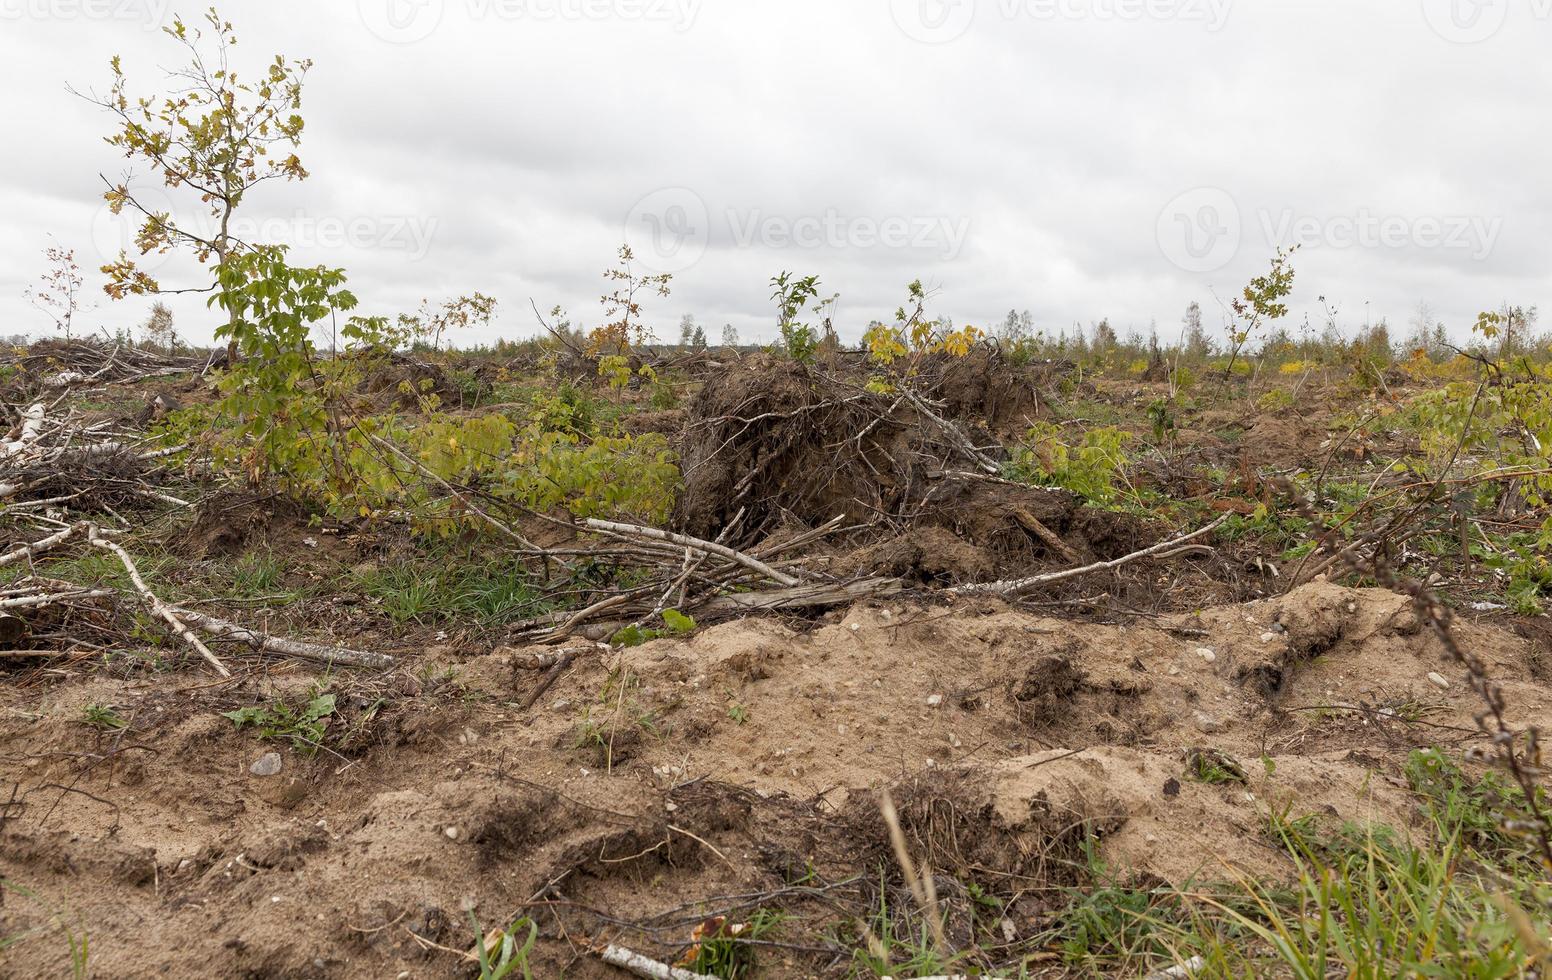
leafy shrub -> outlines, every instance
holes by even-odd
[[[1083,433],[1077,444],[1067,441],[1059,427],[1047,422],[1038,422],[1026,432],[1025,443],[1015,448],[1006,470],[1009,478],[1024,482],[1061,487],[1094,502],[1108,502],[1116,496],[1118,483],[1127,464],[1124,446],[1130,435],[1122,430],[1109,426],[1093,428]]]

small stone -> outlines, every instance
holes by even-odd
[[[936,707],[942,704],[943,700],[943,695],[939,694],[932,694],[926,700],[926,704],[930,707]]]
[[[848,628],[854,633],[860,631],[860,624],[856,623],[851,623]]]
[[[458,827],[450,825],[444,829],[444,833],[447,838],[451,840],[457,840],[460,832]]]
[[[477,900],[471,895],[462,897],[459,903],[460,910],[466,914],[473,911],[477,908]]]
[[[1219,732],[1223,730],[1223,724],[1215,719],[1201,712],[1196,712],[1194,715],[1194,722],[1198,730],[1205,734],[1211,734]]]
[[[1216,659],[1216,653],[1212,648],[1206,647],[1199,647],[1196,652],[1206,663],[1213,663]]]
[[[1427,678],[1433,685],[1442,690],[1448,690],[1451,685],[1449,680],[1442,675],[1436,672],[1429,672]]]
[[[1260,639],[1263,644],[1270,643],[1276,639],[1277,634],[1271,631],[1262,633]]]
[[[670,813],[674,812],[678,809],[678,805],[670,800],[665,803],[665,810]]]
[[[260,756],[250,765],[250,773],[255,776],[267,777],[279,774],[282,768],[282,758],[278,752],[269,752]]]

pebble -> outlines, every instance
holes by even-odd
[[[1277,638],[1277,634],[1269,631],[1261,634],[1260,640],[1264,644],[1272,642]]]
[[[854,633],[860,630],[860,624],[856,623],[849,624],[849,629]]]
[[[457,840],[460,832],[458,827],[450,825],[444,829],[444,833],[447,838],[451,840]]]
[[[1223,730],[1223,724],[1215,719],[1201,712],[1194,713],[1194,722],[1199,731],[1205,734],[1211,734],[1219,732]]]
[[[931,707],[936,707],[942,704],[944,699],[942,694],[932,694],[926,700],[926,704]]]
[[[1214,650],[1208,647],[1202,647],[1197,649],[1197,653],[1202,659],[1208,663],[1213,663],[1216,659],[1216,654]]]
[[[1451,685],[1449,680],[1442,675],[1436,672],[1429,672],[1427,678],[1433,685],[1442,690],[1448,690]]]
[[[250,773],[255,776],[266,777],[277,775],[282,770],[282,758],[278,752],[268,752],[258,757],[250,766]]]

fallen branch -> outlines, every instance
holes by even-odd
[[[723,545],[684,535],[652,528],[589,518],[585,523],[590,529],[608,532],[628,537],[637,537],[666,542],[728,559],[784,586],[798,586],[802,580],[776,570],[758,559]]]
[[[36,402],[29,406],[22,414],[20,430],[17,438],[0,446],[0,458],[13,459],[21,454],[40,437],[46,409],[43,402]]]
[[[620,946],[610,944],[598,954],[605,963],[618,967],[646,980],[716,980],[716,978],[665,964]]]
[[[1010,512],[1017,522],[1062,558],[1070,563],[1076,564],[1080,559],[1068,544],[1024,507],[1015,505]]]
[[[7,598],[0,600],[0,610],[38,607],[59,604],[66,602],[110,597],[120,594],[113,590],[94,590],[82,589],[73,591],[50,593],[44,593]]]
[[[398,662],[396,658],[385,654],[379,654],[285,638],[254,631],[228,621],[179,607],[173,607],[176,613],[201,630],[222,639],[229,639],[244,643],[255,649],[297,659],[323,663],[330,666],[341,665],[380,670],[392,669]]]
[[[1211,523],[1186,535],[1156,544],[1146,549],[1112,560],[1021,579],[959,586],[948,590],[951,594],[966,595],[1008,595],[1039,586],[1099,571],[1111,570],[1145,558],[1162,557],[1179,553],[1185,545],[1212,532],[1227,520],[1230,515],[1224,514]]]
[[[145,583],[130,555],[119,545],[100,536],[95,529],[89,529],[89,543],[114,553],[126,570],[135,588],[152,611],[164,620],[223,677],[231,677],[230,671],[222,662],[182,621],[176,612],[153,593]]]
[[[28,559],[52,549],[66,542],[75,535],[90,530],[89,525],[81,523],[69,527],[32,543],[0,555],[0,567]]]
[[[861,599],[896,594],[903,590],[904,584],[900,579],[883,577],[858,580],[842,584],[806,584],[787,589],[758,592],[737,593],[716,597],[691,608],[695,614],[704,617],[718,615],[742,615],[750,612],[844,605]]]

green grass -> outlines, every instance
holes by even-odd
[[[382,609],[393,621],[427,623],[463,617],[470,617],[483,625],[494,626],[535,616],[552,608],[531,578],[512,562],[469,563],[449,555],[436,560],[424,560],[377,569],[356,576],[357,585],[364,594],[379,601]]]
[[[1440,752],[1414,752],[1405,769],[1424,813],[1423,830],[1412,835],[1384,825],[1326,827],[1325,817],[1269,814],[1267,836],[1289,859],[1294,872],[1286,882],[1242,877],[1210,886],[1142,887],[1112,878],[1091,857],[1090,886],[1070,891],[1069,904],[1040,943],[1059,949],[1070,967],[1107,975],[1134,975],[1201,958],[1194,977],[1290,976],[1299,978],[1424,976],[1483,978],[1522,977],[1539,961],[1542,976],[1552,960],[1546,933],[1552,881],[1531,855],[1529,842],[1515,831],[1525,799],[1506,780],[1493,774],[1474,780]]]
[[[688,964],[688,969],[693,972],[729,980],[741,980],[752,975],[756,967],[758,947],[751,942],[767,938],[784,920],[782,913],[758,908],[746,922],[733,924],[721,923],[713,934],[700,940],[696,954]]]
[[[933,931],[921,912],[890,906],[885,878],[880,874],[878,903],[867,920],[856,923],[857,936],[849,941],[853,951],[850,975],[857,978],[908,977],[950,974],[956,972],[953,967],[962,957],[940,951],[935,945]]]

